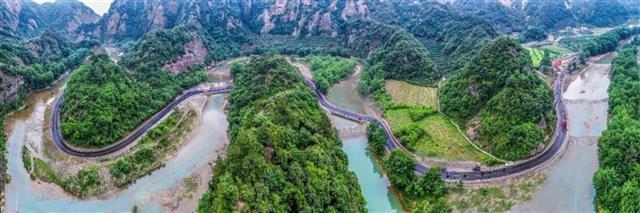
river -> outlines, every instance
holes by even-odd
[[[42,145],[43,124],[45,120],[45,108],[53,103],[53,99],[69,77],[64,77],[60,83],[56,84],[53,88],[33,93],[27,97],[26,107],[10,116],[6,121],[6,132],[8,136],[8,172],[12,178],[10,183],[6,185],[6,212],[79,211],[128,211],[137,206],[138,210],[155,212],[177,210],[175,211],[192,211],[200,195],[205,191],[211,172],[209,163],[215,159],[228,141],[226,137],[227,123],[223,108],[225,95],[210,96],[204,108],[201,122],[194,130],[190,139],[165,166],[138,180],[124,190],[102,196],[99,198],[79,199],[65,192],[58,185],[32,181],[24,168],[21,156],[22,145],[28,145],[38,150]],[[389,183],[379,166],[367,150],[367,140],[364,134],[365,126],[331,116],[336,128],[349,128],[360,133],[342,137],[344,150],[348,157],[350,170],[356,173],[370,212],[387,212],[402,211],[397,197],[390,190]],[[329,98],[334,104],[356,112],[374,115],[379,114],[374,103],[357,94],[357,74],[329,89]],[[198,174],[199,186],[195,193],[196,197],[182,202],[176,210],[172,198],[176,196],[175,191],[185,178],[192,177],[192,174]],[[218,82],[228,79],[228,75],[209,75],[209,82]]]
[[[7,118],[5,132],[8,137],[8,172],[11,177],[11,182],[5,186],[6,212],[42,212],[46,211],[85,212],[115,212],[130,211],[135,204],[139,210],[156,212],[173,210],[180,211],[192,211],[198,199],[206,189],[211,173],[210,165],[221,152],[219,150],[224,149],[228,141],[226,135],[228,125],[223,107],[226,95],[215,95],[209,97],[203,111],[201,122],[194,130],[188,142],[162,167],[147,176],[141,178],[124,190],[108,194],[100,198],[93,198],[82,200],[66,193],[59,187],[53,184],[32,181],[26,171],[21,158],[22,146],[26,144],[38,147],[42,141],[42,124],[44,120],[44,112],[47,105],[52,103],[53,97],[59,90],[62,83],[58,83],[54,88],[34,93],[28,96],[25,109],[19,111]],[[192,198],[178,199],[180,206],[176,210],[168,207],[176,207],[175,197],[182,197],[176,190],[182,183],[184,179],[194,175],[199,184]]]
[[[331,116],[332,122],[335,128],[342,130],[341,137],[343,145],[343,150],[347,155],[349,163],[349,169],[355,173],[366,201],[366,208],[371,212],[394,212],[403,211],[397,197],[391,190],[390,184],[383,172],[379,164],[374,160],[372,155],[367,149],[367,141],[366,134],[364,134],[366,126],[354,123],[335,116]],[[354,75],[330,88],[327,97],[330,102],[339,107],[358,113],[373,115],[379,115],[377,108],[373,102],[357,93],[357,85],[360,66],[358,66]]]
[[[552,164],[548,170],[548,176],[545,182],[534,195],[530,201],[511,210],[517,212],[594,212],[593,200],[595,195],[595,190],[593,186],[592,177],[598,167],[597,139],[606,128],[608,113],[608,95],[607,90],[610,82],[609,78],[610,64],[593,63],[589,65],[575,80],[571,82],[563,96],[566,103],[568,114],[568,146],[562,157]]]

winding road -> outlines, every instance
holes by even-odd
[[[93,149],[89,150],[75,147],[67,143],[64,139],[60,130],[60,112],[62,104],[64,100],[64,95],[60,94],[55,103],[52,112],[51,126],[52,136],[52,140],[57,147],[62,151],[68,154],[80,157],[99,157],[112,154],[128,146],[142,136],[166,115],[173,110],[174,107],[191,97],[200,94],[219,94],[231,92],[232,86],[228,85],[227,86],[215,87],[208,89],[201,89],[188,91],[171,102],[161,110],[148,119],[132,133],[109,146],[99,149]]]
[[[561,125],[567,121],[567,115],[565,105],[562,99],[564,80],[565,82],[565,70],[561,70],[558,77],[554,85],[554,96],[556,104],[556,114],[558,118],[556,125],[556,130],[552,142],[545,150],[531,158],[509,165],[477,171],[447,171],[446,168],[442,175],[442,179],[472,181],[489,179],[508,176],[521,173],[538,167],[544,164],[550,160],[560,152],[566,137],[566,129]],[[233,87],[230,85],[220,87],[207,89],[191,90],[180,96],[170,103],[164,108],[150,118],[132,133],[108,147],[97,150],[89,150],[79,149],[69,145],[63,138],[59,128],[60,118],[60,108],[63,102],[63,95],[60,95],[54,105],[51,127],[53,142],[60,150],[68,154],[81,157],[99,157],[114,153],[134,142],[172,110],[175,106],[192,96],[200,94],[218,94],[230,92]],[[399,149],[409,153],[393,134],[391,129],[387,122],[383,119],[379,119],[345,110],[330,103],[310,79],[304,77],[305,84],[315,92],[316,97],[323,108],[332,114],[346,119],[358,122],[376,122],[384,131],[388,139],[386,146],[387,151]],[[417,162],[416,168],[416,172],[420,174],[424,174],[429,166]]]

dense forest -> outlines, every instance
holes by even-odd
[[[455,10],[456,6],[451,7],[447,5],[423,2],[419,3],[413,2],[390,1],[383,3],[375,4],[370,6],[371,14],[378,20],[389,25],[402,27],[412,34],[420,41],[426,45],[427,41],[434,40],[438,43],[437,51],[442,53],[444,58],[442,63],[438,64],[437,70],[440,75],[448,74],[456,71],[464,66],[469,58],[475,54],[485,42],[494,38],[498,35],[493,26],[488,22],[479,17],[471,15],[466,15]],[[380,31],[379,27],[372,27],[371,31]],[[365,37],[371,40],[379,39],[378,37]],[[429,52],[437,52],[433,49],[429,49]]]
[[[82,67],[75,71],[69,82],[64,94],[65,102],[62,108],[62,117],[61,130],[66,139],[74,145],[89,147],[100,147],[109,145],[125,135],[136,127],[144,120],[162,108],[177,95],[183,91],[203,81],[206,77],[199,66],[193,66],[174,74],[163,69],[163,65],[176,59],[184,53],[183,44],[195,38],[184,32],[182,28],[155,31],[136,44],[123,58],[120,62],[121,66],[114,63],[105,55],[95,55],[90,62],[85,63]]]
[[[466,65],[471,58],[489,41],[498,36],[498,34],[491,24],[476,17],[463,15],[449,11],[440,7],[435,6],[422,9],[413,15],[410,13],[406,13],[408,21],[404,22],[402,26],[406,27],[410,32],[420,39],[436,39],[443,47],[442,51],[447,59],[447,63],[446,67],[438,67],[440,74],[447,74],[451,72],[457,72]]]
[[[64,93],[65,103],[62,108],[62,118],[61,130],[69,142],[77,145],[92,146],[106,145],[122,136],[131,128],[136,126],[144,117],[142,108],[148,107],[148,104],[139,104],[138,100],[144,100],[140,96],[144,95],[143,88],[138,82],[128,75],[105,55],[93,55],[90,60],[77,69],[69,80],[67,88]],[[131,121],[132,117],[139,118]]]
[[[486,46],[473,58],[468,66],[459,74],[449,79],[440,92],[440,98],[441,110],[446,114],[475,130],[477,135],[472,135],[495,155],[503,159],[514,160],[525,158],[542,142],[543,134],[550,134],[554,119],[552,92],[546,85],[531,69],[531,62],[527,50],[523,49],[513,38],[501,37],[496,39]]]
[[[640,39],[636,38],[633,42],[622,49],[612,63],[611,83],[609,87],[609,109],[610,117],[607,128],[599,139],[598,144],[599,170],[593,175],[593,180],[596,191],[595,201],[599,209],[604,212],[633,212],[640,209],[640,155],[638,151],[640,147],[640,92],[640,69],[637,56]]]
[[[609,32],[603,34],[592,39],[585,40],[581,42],[570,43],[569,47],[582,53],[584,57],[587,57],[602,54],[613,51],[619,46],[619,42],[639,33],[640,33],[640,27],[630,28],[622,27],[624,28],[618,28]]]
[[[89,48],[96,46],[88,42],[74,43],[70,41],[65,37],[51,30],[47,30],[41,36],[21,43],[10,40],[6,40],[0,41],[0,68],[4,74],[12,76],[20,76],[25,80],[26,88],[30,90],[45,88],[65,72],[78,66],[90,52]]]
[[[547,35],[545,31],[539,28],[535,27],[530,27],[520,33],[519,38],[520,42],[526,43],[527,42],[534,41],[538,41],[543,40],[547,38]]]
[[[307,62],[310,66],[316,86],[324,93],[327,93],[328,88],[346,77],[353,72],[356,65],[355,59],[342,59],[338,57],[328,56],[313,56],[306,59]]]
[[[252,59],[249,63],[233,64],[232,71],[235,86],[229,98],[229,135],[231,140],[226,157],[218,160],[215,167],[209,190],[199,202],[198,212],[228,212],[232,211],[283,212],[318,211],[339,212],[364,212],[364,200],[354,173],[347,169],[347,157],[341,149],[341,142],[326,115],[321,109],[313,93],[303,82],[302,75],[281,56],[275,55],[267,55]]]

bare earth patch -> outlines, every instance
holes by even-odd
[[[508,180],[504,182],[499,186],[455,189],[451,191],[448,196],[448,199],[455,212],[503,212],[508,211],[511,207],[515,205],[531,199],[534,192],[545,180],[545,173],[537,173],[525,178],[519,178],[512,180]]]

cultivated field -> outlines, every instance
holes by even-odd
[[[437,113],[415,122],[422,127],[426,134],[418,140],[414,146],[409,148],[413,149],[416,154],[427,157],[436,157],[446,161],[466,161],[487,162],[490,158],[474,148],[449,120],[443,114]],[[387,111],[386,116],[390,124],[394,130],[399,129],[414,122],[410,117],[407,110],[400,109],[396,110],[391,110]]]
[[[550,61],[564,54],[571,52],[571,51],[565,48],[559,46],[553,45],[546,45],[541,47],[533,48],[525,48],[529,51],[533,66],[537,68],[541,66],[542,65],[541,63],[544,57],[545,51],[548,55]]]
[[[432,107],[437,110],[438,106],[438,89],[434,87],[427,87],[417,86],[403,81],[389,80],[385,82],[385,87],[387,91],[391,96],[393,101],[399,103],[405,104],[413,106],[423,106]]]

